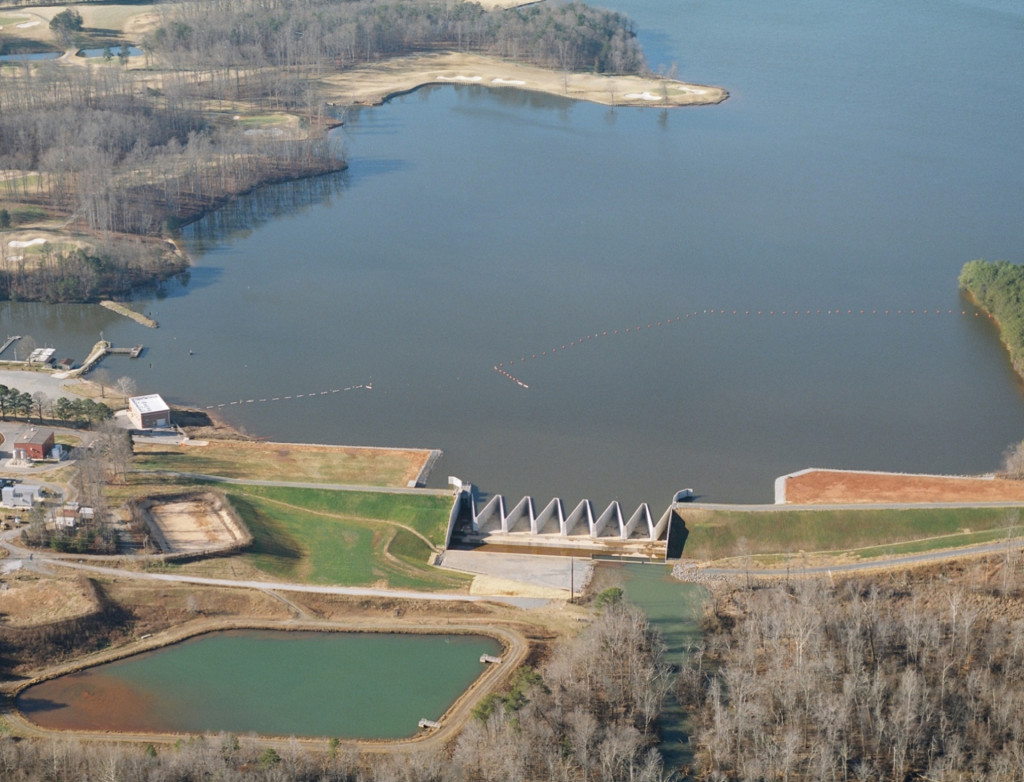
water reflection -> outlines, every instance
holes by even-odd
[[[13,53],[0,55],[0,62],[22,62],[37,61],[57,59],[61,57],[64,52],[56,52]]]
[[[330,205],[333,199],[345,190],[348,180],[348,173],[344,171],[317,177],[265,187],[235,199],[222,208],[209,213],[201,220],[186,226],[182,231],[182,237],[189,243],[190,249],[199,252],[207,252],[224,243],[247,236],[258,227],[286,215],[300,213],[315,205]]]
[[[105,56],[118,57],[124,56],[131,57],[137,57],[144,54],[143,50],[133,45],[128,45],[127,47],[119,46],[92,48],[82,49],[77,52],[76,56],[87,58],[107,57]]]

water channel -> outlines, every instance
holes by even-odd
[[[162,324],[152,332],[97,307],[0,303],[0,335],[19,332],[81,359],[101,333],[116,344],[147,344],[142,360],[108,360],[110,375],[134,374],[142,391],[214,409],[254,434],[281,440],[442,448],[434,484],[453,474],[510,497],[648,501],[659,511],[683,486],[715,501],[770,501],[775,476],[808,466],[969,473],[995,468],[1006,445],[1024,435],[1022,391],[990,324],[964,315],[955,280],[963,263],[974,258],[1019,260],[1024,240],[1024,144],[1020,144],[1022,9],[1013,0],[911,0],[907,2],[626,0],[613,4],[636,20],[654,67],[677,62],[682,79],[726,86],[732,97],[721,106],[684,110],[613,109],[517,91],[454,85],[423,89],[378,108],[348,111],[343,128],[351,169],[319,183],[269,189],[185,231],[196,261],[188,280],[135,304]],[[501,362],[527,389],[493,370]],[[369,383],[373,390],[319,393]]]
[[[628,600],[643,610],[652,624],[661,635],[665,648],[665,660],[670,666],[677,667],[684,661],[700,638],[700,620],[708,592],[700,585],[681,582],[671,577],[671,566],[657,563],[643,564],[632,564],[601,562],[598,567],[603,571],[602,577],[620,581]],[[666,770],[676,770],[692,764],[693,757],[689,742],[692,725],[686,712],[670,692],[665,704],[660,721],[661,742],[659,748],[664,758]]]
[[[420,718],[437,720],[483,671],[482,654],[500,655],[501,646],[494,638],[453,634],[445,635],[246,631],[211,633],[164,648],[40,683],[25,690],[18,698],[18,708],[35,723],[52,729],[133,732],[225,732],[283,736],[391,739],[414,735]]]

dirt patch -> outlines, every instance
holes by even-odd
[[[25,627],[62,621],[92,614],[99,609],[95,593],[83,579],[68,580],[48,578],[42,579],[33,574],[17,574],[4,578],[0,585],[0,621],[9,627]]]
[[[219,553],[243,548],[251,543],[252,537],[230,505],[226,498],[214,492],[173,495],[149,499],[138,504],[138,510],[149,527],[154,541],[165,554],[193,556],[200,554]]]
[[[786,478],[785,495],[787,504],[906,503],[965,502],[1024,502],[1024,481],[989,477],[964,477],[845,471],[816,470]]]

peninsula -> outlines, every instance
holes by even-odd
[[[345,106],[375,104],[428,84],[461,84],[535,91],[608,105],[668,108],[719,103],[728,97],[725,89],[679,82],[673,73],[651,74],[629,18],[582,4],[430,3],[363,0],[344,3],[285,1],[268,8],[262,2],[214,0],[206,4],[115,5],[82,4],[66,12],[52,6],[21,6],[4,12],[0,43],[0,185],[0,299],[94,302],[121,298],[187,271],[188,260],[172,243],[179,228],[241,195],[271,183],[312,178],[346,168],[344,151],[327,130],[343,122]],[[52,53],[53,59],[9,59]]]

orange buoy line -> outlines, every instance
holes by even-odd
[[[530,387],[518,378],[514,376],[508,372],[501,369],[497,366],[492,368],[497,372],[515,383],[526,390]]]
[[[292,394],[263,398],[241,399],[234,401],[205,406],[208,410],[240,405],[286,401],[330,395],[363,389],[372,390],[372,382],[343,388],[336,388],[306,393]]]
[[[901,309],[827,308],[805,309],[784,309],[738,310],[714,309],[696,310],[664,319],[639,325],[622,328],[605,329],[556,344],[549,348],[511,358],[493,365],[494,370],[526,389],[530,386],[506,371],[505,367],[555,355],[592,341],[620,335],[636,335],[674,324],[707,316],[730,316],[759,318],[796,317],[802,318],[819,316],[832,317],[848,316],[881,317],[934,316],[938,315],[967,317],[971,316],[992,318],[991,314],[975,310],[956,310],[949,308]]]

